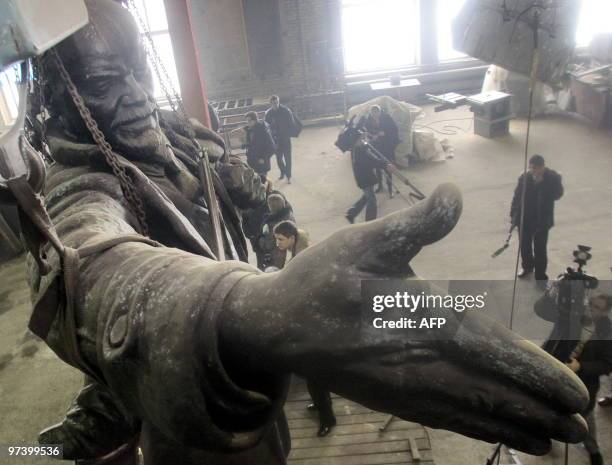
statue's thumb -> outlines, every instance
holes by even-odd
[[[452,184],[443,184],[436,188],[430,197],[409,209],[405,209],[380,219],[361,226],[361,230],[353,238],[359,244],[352,244],[357,248],[363,248],[363,253],[354,255],[360,256],[357,262],[358,269],[384,275],[401,275],[410,273],[409,261],[420,251],[422,247],[438,241],[450,233],[457,223],[462,211],[462,197],[458,188]]]

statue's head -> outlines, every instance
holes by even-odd
[[[115,150],[131,157],[141,158],[162,146],[163,137],[158,121],[153,95],[153,80],[148,64],[141,35],[130,12],[111,0],[87,1],[90,22],[87,26],[59,44],[56,48],[77,89],[106,138]],[[89,134],[72,100],[51,56],[45,56],[44,63],[47,82],[46,91],[51,113],[58,118],[66,131],[74,135],[80,140],[89,140]]]

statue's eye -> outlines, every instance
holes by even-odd
[[[95,93],[101,93],[105,92],[109,89],[113,82],[113,78],[109,76],[97,76],[87,75],[87,85],[89,88],[90,92]]]

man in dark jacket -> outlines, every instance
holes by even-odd
[[[548,279],[546,274],[547,262],[547,247],[548,233],[554,224],[554,202],[560,199],[563,194],[563,188],[561,175],[546,167],[544,158],[540,155],[534,155],[529,162],[529,173],[520,176],[513,197],[510,215],[512,224],[519,227],[521,253],[522,261],[522,269],[519,275],[520,279],[526,277],[535,269],[535,277],[539,285],[545,287]],[[523,185],[526,179],[524,206],[524,215],[521,212]],[[521,228],[521,219],[525,222]]]
[[[289,184],[291,183],[292,171],[292,154],[291,137],[293,136],[296,126],[295,118],[291,110],[287,107],[281,104],[278,96],[274,95],[270,99],[271,108],[268,109],[265,115],[265,120],[270,127],[276,146],[276,156],[277,162],[280,172],[279,180],[287,178]]]
[[[257,173],[264,179],[271,168],[270,159],[276,148],[267,123],[258,121],[256,112],[250,112],[246,114],[247,127],[245,128],[247,135],[246,152],[247,162],[253,169]]]
[[[353,171],[357,185],[363,192],[361,197],[347,212],[346,217],[349,222],[353,223],[356,217],[360,214],[364,207],[366,207],[365,220],[370,221],[376,219],[377,215],[377,203],[374,188],[378,181],[376,170],[382,170],[387,168],[390,164],[376,158],[371,154],[368,148],[362,141],[358,141],[352,151],[351,156]]]
[[[386,112],[382,111],[379,105],[373,105],[368,116],[365,120],[364,125],[374,147],[391,162],[395,162],[395,150],[400,142],[399,135],[399,131],[397,125],[391,116]],[[391,173],[385,173],[389,195],[391,199],[393,194]],[[383,188],[382,179],[383,174],[382,170],[378,170],[378,188],[376,192],[382,192]]]
[[[590,298],[586,315],[585,328],[591,336],[585,343],[579,342],[568,365],[579,377],[588,389],[590,401],[583,415],[586,419],[589,427],[589,433],[584,442],[585,447],[589,453],[592,465],[603,465],[603,459],[598,446],[596,434],[596,426],[594,408],[600,386],[600,376],[609,374],[612,370],[612,323],[609,318],[609,313],[612,306],[612,297],[603,294]]]

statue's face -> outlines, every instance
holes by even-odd
[[[158,123],[153,95],[153,81],[139,32],[129,12],[113,2],[102,1],[89,8],[91,24],[59,46],[60,55],[79,92],[100,128],[113,148],[129,157],[142,156],[159,148],[162,144],[162,134]],[[62,114],[63,118],[74,129],[82,125],[77,114]]]

